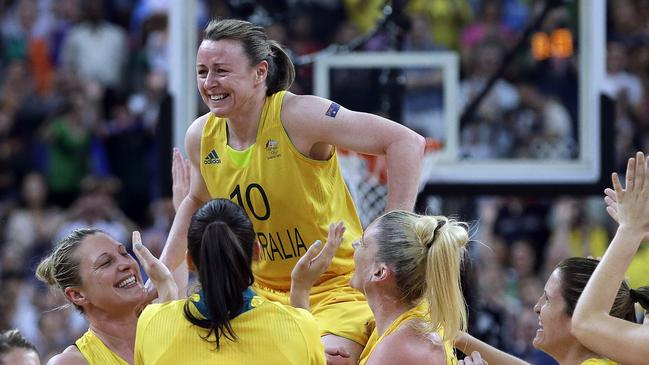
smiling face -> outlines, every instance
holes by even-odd
[[[538,314],[540,327],[537,331],[532,345],[556,358],[559,351],[565,351],[578,341],[570,334],[570,323],[571,319],[566,312],[566,303],[562,293],[562,286],[561,273],[559,269],[555,269],[546,283],[543,293],[534,307],[534,311]]]
[[[232,117],[244,112],[253,99],[264,96],[266,88],[265,83],[268,67],[267,61],[261,61],[256,65],[252,65],[240,42],[227,39],[222,39],[217,41],[204,40],[198,49],[196,62],[197,84],[203,101],[214,115],[221,117]]]
[[[80,265],[81,288],[77,290],[84,299],[79,303],[85,310],[91,307],[98,308],[109,313],[117,312],[126,313],[143,303],[146,298],[146,293],[142,281],[138,264],[128,253],[123,245],[103,233],[97,233],[85,238],[83,242],[75,252],[75,256],[79,259]]]

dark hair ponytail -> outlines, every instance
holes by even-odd
[[[630,290],[630,294],[631,300],[635,303],[639,303],[645,311],[649,311],[649,286],[645,286],[639,288]]]
[[[208,313],[208,318],[197,318],[190,309],[190,301],[186,302],[184,308],[185,317],[193,324],[209,330],[204,339],[209,341],[214,333],[216,348],[219,349],[221,336],[233,341],[237,338],[230,324],[230,320],[240,313],[244,306],[242,294],[254,281],[251,267],[253,246],[255,241],[255,234],[250,221],[243,210],[237,205],[227,199],[217,199],[208,202],[195,213],[190,224],[188,235],[188,250],[198,273],[198,278],[203,290],[203,297]]]
[[[294,66],[287,52],[274,40],[267,40],[271,51],[268,62],[269,64],[268,76],[266,81],[267,89],[266,94],[270,95],[283,90],[288,90],[294,81],[295,77],[295,71]]]

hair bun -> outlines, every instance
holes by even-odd
[[[446,220],[440,219],[437,221],[437,225],[433,232],[432,239],[427,243],[427,247],[430,248],[437,237],[440,230],[447,222]]]
[[[51,286],[58,284],[54,276],[54,264],[51,255],[43,260],[38,266],[36,270],[36,275],[39,280]]]

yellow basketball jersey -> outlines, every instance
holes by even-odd
[[[103,365],[107,364],[124,365],[129,365],[129,363],[120,357],[107,347],[92,331],[88,330],[84,335],[75,342],[75,344],[89,365]]]
[[[326,361],[318,327],[314,319],[307,311],[264,300],[256,295],[251,302],[251,309],[237,316],[230,323],[238,339],[233,342],[222,337],[219,350],[215,350],[214,343],[203,340],[208,331],[190,323],[183,314],[184,305],[187,299],[174,301],[162,304],[151,304],[144,309],[138,321],[135,345],[135,365],[220,364],[244,365],[253,364],[286,364],[325,365]],[[199,315],[194,305],[189,304],[194,315]],[[191,299],[196,301],[197,295]]]
[[[426,314],[423,306],[420,305],[412,308],[399,316],[393,322],[383,334],[380,337],[375,327],[360,357],[358,365],[365,365],[374,350],[384,338],[393,333],[403,325],[414,319],[424,318]],[[446,358],[446,365],[457,365],[457,359],[455,355],[452,343],[449,341],[445,341],[444,346]],[[444,334],[443,333],[439,333],[440,337]]]
[[[351,242],[361,237],[362,229],[353,202],[339,169],[336,152],[326,161],[313,160],[301,154],[292,143],[283,127],[280,116],[284,91],[267,96],[261,115],[255,144],[250,147],[250,156],[243,167],[237,163],[244,159],[233,160],[227,146],[227,120],[210,115],[202,132],[200,170],[212,198],[228,198],[243,207],[252,221],[261,247],[260,258],[253,266],[257,282],[265,287],[286,291],[290,290],[290,273],[297,261],[316,240],[326,241],[329,223],[343,220],[347,229],[344,240],[328,271],[322,276],[321,281],[353,271],[353,252]]]

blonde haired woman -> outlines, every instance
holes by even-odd
[[[137,320],[139,313],[151,300],[151,295],[142,281],[139,264],[129,255],[124,246],[102,231],[94,229],[81,229],[73,232],[61,241],[49,256],[43,259],[36,270],[38,279],[61,291],[69,302],[85,316],[89,323],[89,330],[72,345],[49,361],[48,365],[67,364],[65,365],[133,364],[133,353]],[[168,270],[139,241],[139,234],[134,234],[135,251],[156,287],[161,300],[169,300],[177,297],[177,287]]]
[[[457,360],[453,352],[452,342],[466,327],[466,308],[460,285],[460,268],[466,245],[469,238],[466,224],[441,216],[425,216],[398,210],[386,213],[370,224],[359,241],[354,243],[354,261],[356,270],[350,282],[352,287],[364,293],[375,318],[376,325],[360,358],[359,365],[402,364],[456,364]],[[292,274],[291,303],[303,307],[308,307],[308,293],[312,284],[326,268],[341,240],[342,234],[341,224],[330,228],[328,243],[318,255],[318,244],[300,260]]]
[[[142,245],[139,233],[134,232],[133,237],[134,250],[142,266],[154,285],[146,287],[142,281],[139,265],[128,253],[123,245],[102,231],[94,229],[80,229],[73,232],[59,242],[52,252],[41,261],[36,271],[36,277],[53,288],[62,292],[68,301],[84,314],[89,323],[89,330],[73,344],[49,361],[48,365],[75,365],[132,364],[136,327],[139,313],[157,294],[159,302],[174,299],[184,290],[186,276],[186,266],[177,269],[176,276],[182,279],[176,282],[167,268]],[[172,168],[174,201],[181,200],[187,193],[189,181],[187,163],[176,148],[173,157]],[[169,251],[170,245],[164,248]]]

